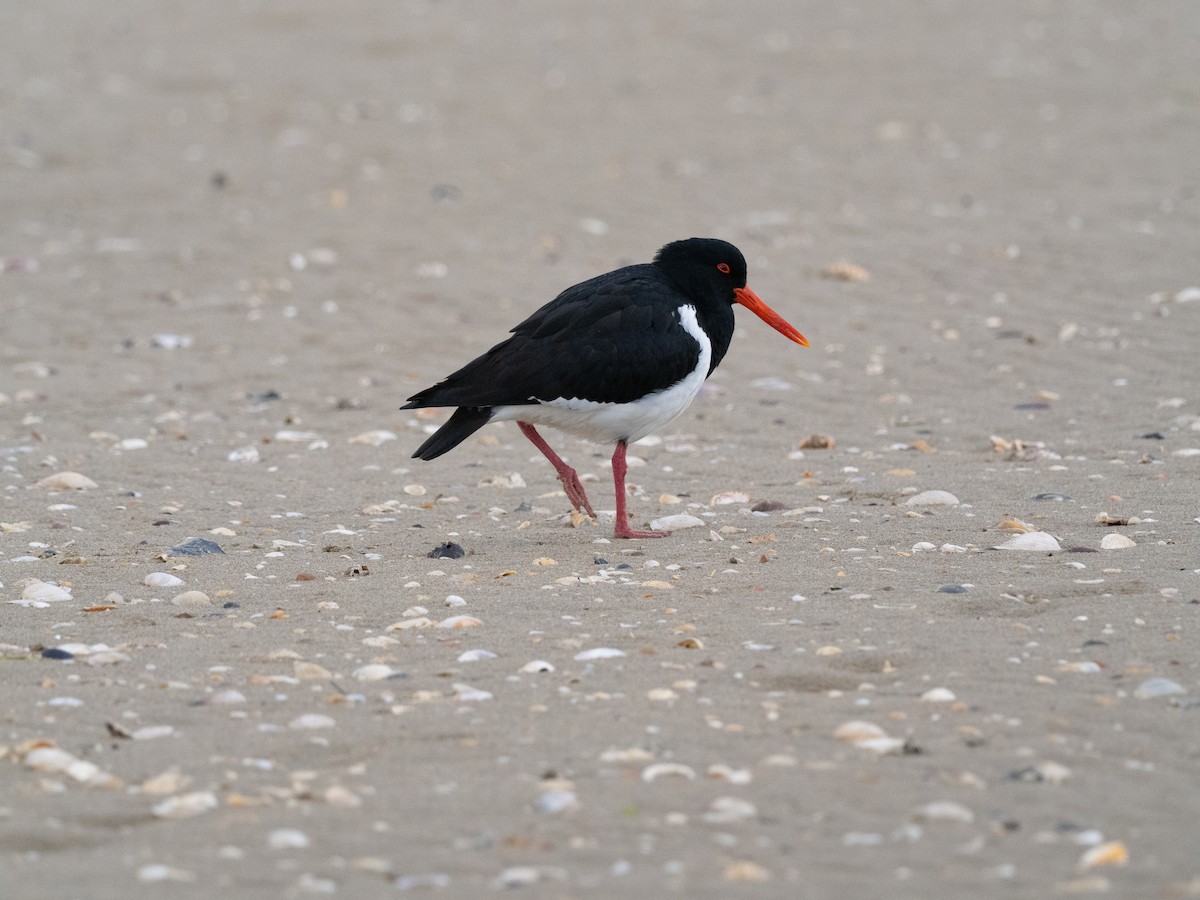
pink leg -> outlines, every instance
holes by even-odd
[[[555,468],[566,494],[574,509],[581,512],[585,510],[589,516],[596,519],[596,514],[591,507],[577,472],[560,458],[535,429],[533,425],[526,422],[518,421],[518,425],[523,434],[536,446]]]
[[[616,496],[616,520],[614,537],[627,539],[664,537],[670,535],[671,531],[646,531],[634,530],[629,527],[626,510],[626,499],[625,478],[627,470],[626,456],[627,444],[623,441],[619,441],[616,446],[612,459],[612,465]]]

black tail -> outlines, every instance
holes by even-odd
[[[423,443],[413,454],[413,458],[432,460],[452,449],[488,422],[492,412],[491,407],[459,407],[453,414],[450,419]]]

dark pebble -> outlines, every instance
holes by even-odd
[[[1073,499],[1068,495],[1056,492],[1040,492],[1030,498],[1035,501],[1069,501]]]
[[[597,556],[594,559],[594,565],[608,565],[609,561],[603,557]]]
[[[226,601],[222,606],[223,609],[236,609],[241,608],[241,604],[237,602],[233,601]]]
[[[1143,439],[1154,440],[1165,440],[1164,434],[1157,432],[1153,432],[1142,434],[1141,437]]]
[[[954,594],[967,593],[968,589],[965,585],[959,584],[949,584],[941,586],[938,590],[940,592]]]
[[[465,549],[456,543],[449,542],[434,547],[427,555],[427,557],[437,559],[441,558],[452,559],[459,559],[465,556]]]
[[[65,650],[57,648],[44,648],[41,653],[42,658],[60,660],[70,660],[74,659],[74,654]]]
[[[216,543],[209,540],[197,538],[191,538],[174,547],[169,552],[169,556],[200,556],[210,554],[224,554],[223,549]]]
[[[762,500],[750,507],[752,512],[768,512],[781,510],[786,508],[782,502],[771,500]]]

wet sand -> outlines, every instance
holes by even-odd
[[[4,490],[0,504],[0,892],[7,898],[391,896],[399,889],[471,898],[509,887],[542,897],[1196,896],[1200,558],[1199,266],[1200,14],[1192,3],[964,4],[662,4],[260,3],[172,6],[123,0],[0,11],[0,258],[0,429]],[[656,542],[611,542],[610,448],[551,436],[581,473],[602,521],[574,523],[553,471],[512,425],[493,426],[432,464],[408,456],[440,419],[397,410],[406,397],[486,349],[558,290],[690,235],[722,236],[746,252],[752,288],[813,341],[804,351],[745,314],[728,356],[691,409],[665,433],[630,449],[633,524],[686,513],[705,523]],[[1058,551],[992,550],[1022,532],[1053,537]],[[170,556],[189,537],[215,542],[223,554]],[[954,505],[910,504],[925,491],[950,492]],[[78,491],[52,478],[67,471],[95,485]],[[427,555],[448,541],[466,551],[458,560]]]

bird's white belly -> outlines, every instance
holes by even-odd
[[[711,357],[711,344],[706,333],[699,327],[694,306],[681,306],[678,311],[680,322],[685,331],[698,342],[700,350],[696,368],[684,378],[670,387],[628,403],[606,403],[573,398],[560,398],[533,404],[495,407],[490,421],[523,421],[538,425],[547,425],[597,442],[614,443],[620,440],[633,442],[654,432],[675,419],[694,401],[708,374]],[[646,365],[653,365],[653,360],[647,360]]]

